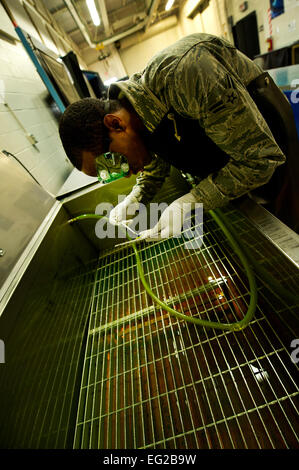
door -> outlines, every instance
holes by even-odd
[[[257,20],[256,16],[256,12],[254,11],[243,19],[237,22],[233,28],[232,27],[235,46],[252,60],[255,56],[260,54],[260,50],[258,32]]]

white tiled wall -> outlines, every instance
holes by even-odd
[[[46,190],[55,196],[73,169],[65,154],[59,139],[57,122],[49,109],[43,100],[48,94],[47,90],[25,50],[19,42],[14,45],[0,38],[0,150],[6,150],[16,155]],[[8,104],[29,134],[33,134],[37,141],[36,148],[32,146],[26,137],[26,133],[4,104]]]

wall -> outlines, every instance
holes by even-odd
[[[0,150],[7,150],[15,155],[49,193],[56,195],[73,168],[66,156],[59,139],[57,122],[44,99],[48,96],[48,92],[24,48],[20,42],[2,5],[0,5],[0,29],[17,40],[13,41],[4,40],[0,33]],[[71,49],[60,35],[52,33],[47,35],[47,30],[44,25],[39,25],[41,34],[39,35],[18,1],[12,0],[9,4],[19,25],[57,53],[64,53]],[[34,135],[38,142],[34,148],[27,138],[26,133]],[[6,102],[16,115],[17,120],[5,105]],[[21,122],[22,126],[18,123],[17,119]]]
[[[121,40],[119,52],[115,48],[111,51],[108,46],[103,50],[111,52],[110,57],[102,61],[98,61],[96,56],[100,53],[93,50],[86,51],[83,56],[88,65],[89,69],[98,71],[104,81],[114,76],[121,78],[125,75],[129,75],[142,70],[153,55],[163,48],[171,44],[182,37],[198,32],[205,32],[224,37],[232,42],[233,40],[227,21],[226,6],[226,0],[211,0],[208,8],[201,14],[196,15],[194,19],[187,19],[187,17],[199,0],[187,0],[183,5],[180,12],[179,18],[172,16],[149,28],[146,33],[140,31]]]
[[[272,33],[274,50],[285,46],[293,43],[299,39],[299,0],[284,0],[285,12],[272,20]],[[270,6],[270,0],[248,0],[248,9],[243,13],[239,11],[239,6],[243,1],[231,0],[227,0],[227,4],[228,14],[233,16],[234,24],[245,17],[255,10],[257,14],[258,28],[263,26],[264,30],[259,32],[259,37],[261,53],[267,52],[268,46],[266,40],[269,36],[268,14],[268,10]],[[289,31],[289,24],[295,19],[295,28],[293,31]]]
[[[178,40],[180,37],[180,32],[177,26],[170,28],[166,31],[136,43],[135,45],[120,49],[120,56],[125,68],[126,68],[128,75],[130,75],[136,72],[142,71],[148,62],[157,52]]]
[[[8,151],[16,155],[34,176],[50,193],[55,194],[63,183],[72,169],[71,165],[68,161],[60,144],[57,129],[57,125],[50,111],[43,101],[48,94],[44,85],[27,55],[21,44],[10,44],[0,39],[0,149]],[[35,149],[27,139],[25,133],[15,118],[5,106],[4,103],[8,103],[29,134],[33,134],[38,141]]]
[[[182,36],[199,32],[211,34],[222,37],[228,40],[232,41],[232,35],[231,35],[227,20],[226,4],[226,0],[210,0],[209,5],[201,14],[197,14],[193,19],[188,18],[189,15],[198,3],[198,0],[187,0],[181,9],[180,13],[179,22]]]
[[[102,50],[104,51],[97,51],[93,49],[86,50],[83,57],[88,66],[88,70],[98,72],[102,80],[105,81],[113,77],[122,78],[128,74],[122,62],[118,52],[114,45],[109,45]],[[102,60],[98,60],[98,56],[103,55],[105,56],[106,53],[110,53],[108,58]]]
[[[15,154],[49,192],[56,194],[73,168],[69,162],[61,146],[57,130],[57,123],[44,101],[47,91],[31,62],[18,40],[13,44],[0,38],[0,150],[5,149]],[[61,32],[50,30],[42,23],[34,12],[30,9],[30,15],[34,21],[35,27],[18,0],[10,0],[9,5],[21,26],[59,55],[73,49],[76,53],[81,67],[91,69],[99,72],[104,81],[112,77],[121,78],[143,69],[147,62],[155,53],[184,36],[196,32],[205,32],[224,37],[232,41],[230,30],[227,23],[227,16],[232,15],[235,23],[255,9],[258,13],[258,26],[264,26],[264,31],[260,32],[260,40],[261,52],[266,52],[267,46],[265,40],[268,36],[267,15],[270,0],[248,0],[249,8],[244,14],[239,11],[240,0],[211,0],[208,8],[192,20],[186,18],[198,0],[188,0],[184,3],[178,20],[168,19],[148,29],[146,33],[139,32],[120,41],[121,46],[118,52],[114,46],[109,46],[110,57],[102,61],[97,60],[97,52],[93,50],[81,56],[76,49]],[[285,0],[285,13],[273,20],[274,47],[278,48],[298,40],[299,14],[299,0]],[[7,101],[28,132],[34,134],[38,142],[35,149],[28,141],[21,127],[4,105]],[[5,12],[0,4],[0,29],[18,39]],[[297,22],[295,31],[288,33],[288,24],[295,18]]]
[[[179,39],[182,35],[178,25],[177,17],[173,16],[162,21],[158,24],[151,27],[145,33],[141,31],[126,37],[120,41],[120,49],[115,52],[114,56],[101,63],[98,62],[98,70],[101,70],[104,75],[104,80],[116,76],[120,78],[125,75],[129,76],[134,73],[142,70],[153,55],[164,47],[166,47]],[[120,67],[118,62],[122,62],[124,75],[114,75]],[[104,63],[110,61],[111,68],[108,69],[107,64]],[[92,64],[89,68],[95,68],[96,64]]]
[[[199,0],[187,0],[183,5],[179,17],[172,16],[149,28],[145,33],[141,31],[126,37],[120,41],[120,48],[118,52],[114,49],[108,59],[101,61],[96,60],[96,52],[91,50],[84,54],[84,59],[88,64],[89,69],[98,71],[104,81],[114,76],[120,78],[125,75],[130,75],[143,69],[154,54],[186,35],[198,32],[206,32],[230,39],[230,34],[225,11],[225,0],[210,0],[209,6],[202,14],[198,14],[193,20],[186,18],[198,1]],[[105,48],[105,51],[110,49]]]
[[[172,17],[165,20],[158,25],[149,28],[147,34],[138,33],[121,41],[120,57],[129,75],[144,68],[150,58],[161,49],[171,44],[182,37],[198,32],[204,32],[221,36],[232,41],[232,36],[227,22],[226,5],[225,0],[210,0],[209,6],[204,10],[202,14],[198,14],[192,19],[188,19],[189,14],[197,4],[199,0],[187,0],[182,6],[178,20],[174,21]],[[159,32],[158,26],[161,30]]]

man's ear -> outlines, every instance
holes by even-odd
[[[124,128],[124,123],[122,119],[120,117],[113,114],[106,114],[103,121],[105,126],[110,130],[113,131],[123,131],[125,127]]]

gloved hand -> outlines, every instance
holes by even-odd
[[[157,224],[151,229],[140,232],[138,240],[155,241],[170,237],[177,237],[181,235],[181,228],[184,223],[185,218],[188,213],[195,207],[195,203],[198,202],[192,193],[188,193],[172,202],[164,211],[161,216]]]
[[[114,225],[118,225],[122,223],[126,224],[130,223],[136,214],[139,208],[139,202],[136,197],[129,194],[124,200],[111,210],[109,217],[109,222]]]

